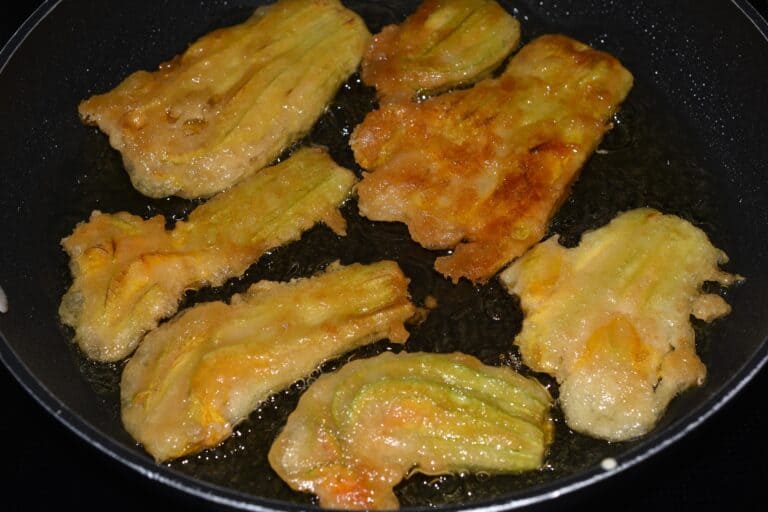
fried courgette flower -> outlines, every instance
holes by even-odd
[[[106,214],[95,211],[87,222],[80,223],[62,244],[70,259],[70,266],[74,282],[63,298],[59,311],[62,321],[75,329],[75,340],[88,357],[101,361],[116,361],[129,355],[136,347],[144,333],[156,327],[160,320],[175,313],[185,291],[223,284],[228,279],[241,275],[267,251],[299,238],[303,232],[322,221],[342,235],[346,226],[338,208],[350,195],[356,180],[352,172],[337,165],[323,150],[303,148],[281,163],[251,176],[239,184],[195,209],[186,221],[177,222],[173,230],[166,230],[164,218],[159,215],[147,220],[125,212]]]
[[[229,305],[222,302],[203,303],[187,310],[149,334],[126,366],[121,381],[122,420],[127,430],[159,461],[180,457],[218,444],[229,436],[235,426],[268,397],[313,372],[324,362],[356,348],[383,338],[402,344],[409,336],[402,323],[412,316],[415,310],[408,297],[408,281],[395,263],[385,261],[369,265],[333,266],[322,275],[283,283],[261,281],[253,285],[245,294],[235,296]]]
[[[551,399],[547,390],[536,381],[522,376],[507,367],[490,367],[465,354],[385,353],[374,358],[352,361],[335,373],[320,377],[305,393],[268,453],[274,471],[294,489],[317,494],[322,507],[345,509],[394,509],[400,506],[392,488],[411,473],[439,474],[472,471],[495,473],[514,473],[539,468],[554,434],[549,412]]]
[[[501,274],[501,280],[511,292],[519,295],[525,316],[522,330],[515,339],[526,364],[534,370],[554,375],[560,383],[560,402],[568,425],[574,430],[609,440],[631,439],[650,431],[674,395],[703,382],[707,370],[696,352],[694,331],[689,319],[690,314],[707,322],[729,313],[731,307],[718,295],[702,292],[701,286],[706,280],[728,285],[742,279],[719,269],[718,264],[727,262],[726,254],[712,245],[704,232],[679,217],[644,208],[623,213],[606,226],[583,235],[580,246],[570,249],[558,245],[557,236],[540,243]]]
[[[376,87],[379,97],[385,101],[394,98],[410,99],[419,94],[432,94],[455,86],[470,84],[486,76],[497,67],[510,52],[518,45],[520,37],[519,22],[493,0],[425,0],[419,8],[400,25],[388,25],[374,37],[363,59],[361,76],[365,83]]]
[[[281,0],[276,3],[261,7],[244,23],[215,31],[200,38],[181,55],[163,64],[155,72],[137,71],[108,93],[93,96],[80,104],[79,111],[84,122],[95,125],[109,135],[111,145],[120,152],[134,187],[149,197],[176,195],[187,198],[210,196],[233,185],[246,176],[268,165],[288,146],[308,132],[332,99],[339,87],[358,66],[370,38],[364,22],[337,0]]]
[[[501,77],[479,81],[472,89],[454,91],[416,103],[409,100],[389,101],[367,116],[350,138],[356,161],[367,171],[358,187],[360,213],[373,220],[405,222],[414,241],[429,249],[453,249],[451,254],[437,258],[434,268],[455,282],[464,277],[474,282],[483,282],[544,237],[549,220],[564,199],[582,167],[611,126],[611,119],[632,86],[632,76],[615,57],[563,36],[547,34],[527,44],[511,60]]]

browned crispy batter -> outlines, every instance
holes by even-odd
[[[458,85],[471,83],[489,74],[518,45],[520,34],[519,22],[493,0],[425,0],[414,14],[410,16],[400,25],[388,25],[374,37],[362,61],[361,75],[364,82],[375,87],[379,96],[388,99],[399,97],[407,99],[421,93],[433,93]]]
[[[155,72],[137,71],[112,90],[92,97],[81,103],[78,111],[85,122],[96,125],[109,135],[111,145],[121,152],[125,166],[135,187],[143,194],[154,197],[176,195],[188,198],[212,195],[231,186],[248,174],[259,170],[271,162],[289,145],[308,132],[346,78],[357,68],[370,37],[363,20],[336,0],[282,0],[258,9],[246,22],[209,33],[198,40],[183,54],[163,64]]]
[[[562,201],[579,170],[611,125],[609,120],[632,86],[632,75],[613,57],[564,36],[548,35],[530,42],[512,59],[502,77],[482,81],[470,90],[456,91],[418,103],[396,100],[369,114],[354,132],[351,143],[358,163],[369,171],[358,187],[360,212],[371,219],[406,222],[412,237],[428,249],[455,249],[453,254],[437,259],[436,269],[457,282],[462,276],[474,281],[485,281],[504,265],[541,239],[551,216]]]

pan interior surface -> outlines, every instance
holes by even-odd
[[[738,3],[721,2],[703,6],[694,1],[574,2],[500,1],[521,22],[524,43],[543,33],[561,32],[616,55],[635,76],[635,86],[598,153],[589,161],[549,230],[573,246],[584,231],[604,225],[619,212],[645,205],[680,216],[700,227],[732,258],[726,269],[746,276],[745,284],[722,292],[733,308],[731,315],[710,325],[695,323],[698,352],[709,370],[705,385],[675,398],[654,432],[637,441],[610,444],[570,432],[556,410],[556,439],[545,469],[520,475],[481,475],[413,476],[396,489],[403,507],[499,505],[508,508],[553,496],[555,492],[601,478],[600,461],[610,456],[623,465],[639,461],[705,418],[766,360],[768,319],[754,304],[768,304],[768,274],[762,264],[768,256],[768,191],[764,174],[768,149],[759,130],[768,107],[768,97],[755,90],[755,84],[768,84],[768,46],[765,23],[749,21]],[[57,412],[70,427],[125,463],[184,491],[237,506],[285,509],[313,504],[311,496],[293,492],[268,467],[266,451],[304,388],[298,385],[271,398],[220,447],[159,467],[133,441],[120,425],[118,384],[122,364],[99,364],[86,360],[71,343],[71,333],[58,322],[57,306],[70,281],[66,257],[57,243],[94,210],[125,211],[147,217],[161,213],[171,222],[185,217],[197,203],[178,199],[149,200],[133,190],[118,155],[103,135],[80,124],[75,106],[84,98],[111,88],[135,69],[151,69],[184,49],[188,43],[210,30],[241,21],[253,11],[254,2],[239,1],[139,3],[111,5],[70,0],[55,5],[13,53],[0,74],[0,91],[10,100],[0,132],[0,145],[7,161],[0,179],[0,221],[7,241],[0,257],[0,283],[9,298],[9,313],[0,316],[3,359],[46,407]],[[440,305],[421,325],[412,327],[408,351],[467,352],[490,364],[506,364],[525,371],[511,342],[523,319],[517,302],[494,280],[476,288],[465,281],[454,286],[431,270],[436,253],[418,247],[401,224],[373,223],[360,216],[353,200],[342,211],[349,222],[349,236],[341,239],[324,227],[313,228],[301,240],[264,256],[243,278],[186,296],[185,304],[225,299],[260,279],[282,280],[311,275],[337,259],[344,264],[394,258],[411,280],[411,295],[419,305],[431,294]],[[353,75],[304,142],[326,145],[337,162],[360,173],[348,147],[348,134],[375,105],[374,94]],[[399,22],[419,4],[414,1],[368,2],[357,0],[344,3],[361,14],[374,34],[385,24]],[[365,357],[396,348],[382,342],[323,366],[329,372],[351,357]],[[557,385],[539,374],[555,395]]]

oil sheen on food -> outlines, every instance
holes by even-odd
[[[346,237],[339,237],[323,225],[312,229],[299,240],[266,255],[241,278],[187,295],[183,305],[212,300],[223,300],[264,278],[279,281],[312,275],[332,261],[367,263],[384,259],[395,259],[409,279],[413,301],[421,306],[429,295],[439,303],[406,343],[407,351],[462,352],[473,355],[487,364],[504,364],[520,370],[520,357],[509,341],[521,328],[522,314],[516,301],[495,281],[475,287],[464,281],[455,286],[435,274],[433,267],[436,254],[412,242],[404,225],[374,222],[359,216],[355,202],[348,203],[342,210],[348,225]],[[619,212],[644,206],[679,215],[701,227],[716,241],[723,223],[716,213],[722,206],[716,183],[695,135],[695,127],[685,125],[648,76],[636,75],[635,85],[596,154],[585,165],[568,198],[554,218],[548,234],[559,233],[564,244],[573,246],[584,231],[606,224]],[[317,374],[268,399],[220,447],[170,463],[174,469],[213,483],[255,495],[302,504],[312,503],[311,496],[293,491],[270,470],[266,452],[297,402],[299,393]],[[448,475],[437,477],[415,475],[394,489],[402,507],[462,503],[469,504],[524,490],[593,467],[633,446],[633,442],[610,444],[570,432],[555,409],[555,437],[545,470],[518,475]],[[131,188],[121,164],[103,137],[94,132],[84,150],[96,169],[77,177],[79,185],[66,188],[58,199],[70,215],[59,220],[70,227],[90,214],[94,204],[114,205],[111,211],[124,210],[147,217],[161,212],[169,219],[183,219],[197,203],[178,199],[155,200],[142,197]],[[347,144],[350,132],[376,104],[374,90],[362,85],[356,75],[347,81],[305,141],[325,145],[336,162],[360,174]],[[543,33],[565,33],[623,58],[621,32],[604,33],[605,28],[571,23],[554,24],[537,10],[537,3],[500,2],[522,22],[522,44]],[[73,347],[73,357],[86,380],[119,422],[119,377],[122,365],[90,362]],[[379,3],[356,0],[344,3],[362,15],[373,32],[388,24],[401,21],[418,6],[418,2]],[[698,351],[705,364],[711,364],[706,345],[718,341],[716,328],[695,324]],[[395,345],[380,343],[353,352],[352,359],[399,349]],[[685,410],[687,397],[683,395],[673,401],[672,409]],[[324,364],[323,371],[331,371],[346,362],[347,358]],[[61,294],[66,287],[66,261],[62,261]],[[676,417],[672,410],[661,421],[660,428]],[[552,379],[542,378],[556,395]]]

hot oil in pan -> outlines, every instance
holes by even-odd
[[[360,216],[353,200],[342,209],[349,225],[347,237],[338,237],[325,227],[315,227],[296,242],[267,254],[242,277],[219,288],[202,290],[186,296],[184,307],[200,301],[225,300],[260,279],[287,280],[294,277],[312,275],[336,259],[346,263],[395,259],[411,280],[410,289],[414,301],[421,306],[429,295],[439,304],[420,325],[412,325],[406,350],[442,352],[460,351],[477,356],[488,364],[507,364],[527,374],[511,341],[521,327],[522,315],[517,300],[507,294],[495,280],[477,288],[464,281],[454,286],[431,269],[436,255],[411,241],[404,224],[372,222]],[[682,216],[704,229],[710,236],[717,234],[718,195],[713,177],[704,167],[691,130],[677,120],[651,83],[636,75],[636,85],[615,120],[615,126],[587,165],[551,225],[550,233],[560,233],[562,244],[575,245],[584,231],[602,226],[620,212],[645,205]],[[271,471],[265,454],[303,390],[319,373],[271,398],[238,427],[232,437],[217,448],[168,464],[174,469],[206,481],[257,496],[307,504],[313,497],[292,491]],[[630,450],[636,443],[607,443],[570,432],[556,409],[556,438],[544,469],[519,475],[415,475],[396,488],[403,507],[475,502],[520,492],[599,465],[601,460]],[[87,157],[94,167],[78,178],[67,195],[67,233],[95,207],[108,211],[127,210],[147,217],[161,212],[172,222],[185,216],[198,203],[176,199],[150,200],[132,190],[117,153],[108,148],[107,138],[93,131]],[[347,82],[305,142],[327,146],[336,161],[360,174],[348,145],[350,132],[376,104],[372,90],[362,85],[357,74]],[[119,375],[123,365],[94,364],[72,349],[83,375],[119,423]],[[398,21],[414,9],[414,2],[393,2],[389,8],[370,2],[353,2],[348,4],[363,14],[373,31],[388,23]],[[550,26],[532,11],[519,8],[515,13],[521,21],[525,41],[545,32],[560,32],[583,38],[579,28]],[[368,357],[386,350],[400,349],[381,341],[323,366],[322,371],[332,371],[351,358]],[[556,397],[558,389],[551,379],[537,374]],[[685,395],[673,401],[672,409],[685,410]],[[708,338],[708,328],[697,325],[697,340]],[[705,364],[710,364],[706,345],[698,344]],[[661,423],[672,421],[668,414]]]

